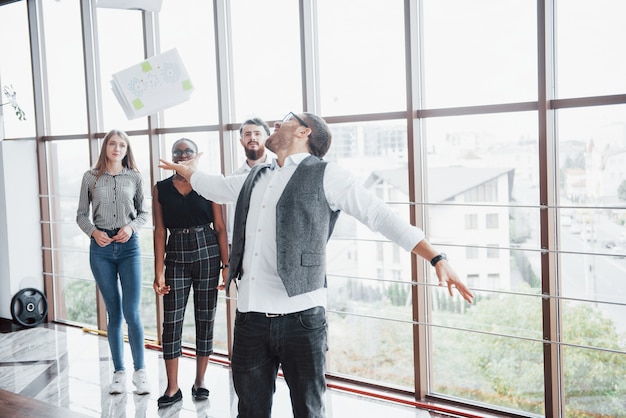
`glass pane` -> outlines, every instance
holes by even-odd
[[[438,286],[433,273],[433,279],[428,286],[433,303],[433,310],[432,323],[436,326],[454,326],[486,333],[491,333],[513,337],[542,340],[541,306],[540,289],[538,285],[529,284],[526,277],[519,277],[516,284],[507,289],[496,288],[482,289],[472,306],[468,304],[459,296],[450,297],[447,288]],[[526,315],[525,319],[515,323],[515,312],[498,314],[498,309],[523,312],[527,308],[537,310],[531,315]],[[522,271],[514,270],[515,276],[520,276],[526,274]],[[539,261],[539,257],[535,258],[527,257],[531,263]],[[465,315],[456,317],[449,313],[465,313]],[[493,316],[488,320],[484,319],[490,312]],[[507,307],[508,304],[516,308]]]
[[[565,394],[564,405],[564,416],[573,417],[618,417],[624,414],[624,401],[626,397],[626,381],[623,376],[626,365],[624,353],[617,353],[567,346],[563,348],[564,378],[564,390]],[[585,335],[600,335],[608,332],[614,342],[618,338],[613,331],[604,324],[596,321],[597,317],[589,317],[590,312],[585,312],[584,308],[575,313],[577,326],[569,333],[578,336],[578,340]]]
[[[153,259],[154,255],[152,214],[151,185],[148,136],[130,136],[130,142],[135,161],[143,177],[144,209],[148,211],[147,221],[138,233],[142,257],[142,283],[141,306],[141,314],[145,333],[147,337],[156,339],[156,299],[153,287],[154,277],[154,264]]]
[[[342,375],[355,376],[360,380],[380,382],[397,387],[402,387],[410,389],[414,387],[413,368],[413,342],[412,323],[407,323],[355,316],[350,314],[329,312],[329,337],[328,372]],[[377,302],[362,300],[359,304],[366,306],[375,304],[380,311],[390,309],[389,305],[383,301]],[[394,309],[407,309],[403,305]]]
[[[600,255],[614,255],[616,259],[626,257],[626,232],[621,223],[621,210],[617,208],[606,207],[594,208],[584,208],[566,207],[559,210],[561,246],[561,251]]]
[[[154,268],[153,259],[143,259],[143,283],[141,295],[140,309],[140,313],[144,329],[145,338],[155,340],[161,340],[157,337],[156,324],[157,326],[156,309],[156,299],[153,287],[154,275]]]
[[[623,279],[626,266],[626,212],[625,208],[626,194],[626,105],[559,110],[558,117],[559,198],[561,207],[559,211],[560,243],[562,250],[569,253],[561,255],[562,296],[597,301],[595,305],[609,320],[613,321],[619,332],[626,332],[626,284]]]
[[[56,319],[80,323],[91,326],[96,326],[96,287],[89,264],[89,239],[76,224],[76,213],[81,182],[84,173],[89,166],[88,141],[81,140],[46,141],[47,164],[50,192],[50,214],[51,218],[53,271],[55,281]]]
[[[84,237],[87,242],[87,246],[75,249],[61,249],[57,248],[53,252],[55,271],[58,276],[94,281],[89,262],[89,240],[83,232]]]
[[[404,9],[403,2],[398,0],[378,1],[374,0],[360,1],[357,8],[354,2],[349,0],[318,0],[319,61],[321,109],[324,115],[371,113],[393,111],[401,111],[406,110],[404,20],[403,15]]]
[[[400,266],[383,268],[386,254],[395,244],[389,242],[381,243],[381,251],[370,255],[377,263],[368,263],[362,260],[361,264],[369,264],[369,271],[339,270],[345,265],[335,260],[334,264],[339,268],[331,268],[338,273],[329,276],[329,289],[333,289],[329,294],[329,310],[341,314],[353,314],[377,317],[394,321],[411,322],[411,309],[406,309],[406,305],[410,302],[411,294],[410,270],[403,275]],[[334,242],[331,250],[340,248],[340,243]]]
[[[626,213],[624,202],[626,198],[626,139],[624,127],[626,123],[626,105],[558,110],[559,211],[559,241],[563,252],[560,256],[560,287],[563,297],[575,299],[562,301],[562,334],[564,343],[569,344],[563,350],[565,407],[567,416],[618,416],[623,412],[626,393],[623,376],[624,356],[607,350],[626,351],[626,285],[623,279],[626,268]],[[579,47],[588,48],[587,55],[596,53],[597,45],[592,48],[585,42],[602,37],[602,42],[610,42],[606,31],[615,30],[620,28],[596,27],[597,33],[585,32],[595,26],[596,13],[592,9],[585,12],[585,25],[581,30],[587,38]],[[572,84],[571,95],[597,94],[606,92],[590,88],[602,88],[604,81],[611,82],[613,87],[620,83],[610,77],[612,73],[603,70],[603,78],[592,77],[590,83],[579,85]],[[615,11],[616,3],[604,3]],[[581,381],[593,382],[593,390]],[[593,73],[583,62],[579,67]],[[614,18],[610,12],[611,16],[603,16],[603,21]],[[602,65],[602,61],[596,61],[594,65]],[[571,11],[569,3],[564,9]]]
[[[56,298],[55,307],[55,315],[57,320],[66,321],[91,326],[95,326],[97,322],[96,303],[96,285],[94,279],[80,279],[58,276],[55,280],[55,294]]]
[[[435,237],[430,241],[445,251],[457,272],[470,288],[491,291],[519,291],[525,293],[539,293],[541,286],[540,253],[536,251],[513,250],[505,245],[500,246],[496,243],[492,244],[486,244],[487,240],[483,238],[475,238],[474,244],[458,246],[459,242],[443,242]],[[431,283],[436,284],[437,280],[433,270],[431,273]],[[455,244],[449,247],[445,244]]]
[[[406,121],[390,120],[392,121],[383,121],[337,124],[330,125],[332,133],[332,144],[324,159],[337,162],[370,187],[375,187],[379,168],[392,169],[404,168],[407,179],[409,174],[406,168],[408,161]]]
[[[162,53],[176,47],[193,84],[194,89],[189,100],[165,110],[164,123],[166,127],[216,124],[218,122],[217,70],[213,22],[214,22],[212,2],[201,0],[178,0],[176,1],[165,1],[159,14],[160,46]]]
[[[429,203],[428,210],[429,240],[436,245],[450,246],[445,248],[457,271],[471,288],[508,291],[518,289],[523,284],[532,288],[540,288],[540,261],[538,253],[512,250],[518,248],[540,250],[540,210],[521,205],[537,205],[539,178],[535,115],[531,113],[517,113],[505,115],[488,115],[429,119],[426,124],[428,175],[426,199]]]
[[[425,121],[427,149],[429,184],[427,201],[434,204],[442,203],[483,202],[492,204],[513,203],[517,205],[537,205],[539,201],[539,170],[537,113],[533,112],[515,112],[517,113],[435,118]],[[504,218],[502,224],[506,224]]]
[[[562,206],[599,206],[618,210],[609,215],[620,217],[619,207],[623,207],[626,199],[626,105],[615,105],[573,109],[558,110],[558,136],[560,173],[559,192]],[[625,223],[626,219],[616,220],[620,227]]]
[[[432,352],[431,391],[537,414],[543,413],[543,368],[541,299],[529,295],[541,293],[541,252],[521,250],[517,248],[540,250],[539,209],[532,206],[538,206],[539,167],[536,114],[532,112],[516,113],[428,119],[425,123],[428,180],[426,193],[430,240],[448,253],[456,270],[477,295],[474,305],[467,304],[456,294],[452,299],[445,288],[435,287],[436,279],[433,269],[428,270],[432,287]],[[519,379],[514,376],[532,366],[532,372]],[[447,328],[463,328],[481,332],[472,334]],[[493,354],[496,361],[486,359]],[[464,354],[455,357],[452,352]]]
[[[582,0],[555,1],[556,7],[555,19],[556,47],[556,70],[557,92],[559,98],[605,95],[622,94],[626,91],[626,57],[620,51],[626,50],[626,27],[623,23],[626,12],[626,3],[621,0],[597,0],[592,3]]]
[[[543,355],[541,307],[542,299],[532,294],[540,294],[540,252],[498,250],[499,258],[490,257],[489,248],[478,247],[476,253],[476,259],[459,260],[452,258],[455,269],[474,291],[476,297],[472,306],[455,294],[451,299],[446,288],[437,286],[434,271],[429,269],[430,297],[432,301],[432,349],[429,353],[431,357],[431,392],[456,396],[501,407],[521,410],[530,413],[542,414],[543,408]],[[454,254],[455,247],[444,248],[447,253]],[[470,330],[475,332],[460,331],[455,328]]]
[[[626,342],[620,340],[620,334],[624,335],[626,328],[622,319],[621,321],[617,315],[619,310],[610,308],[620,308],[616,305],[578,301],[571,301],[567,300],[562,303],[563,335],[563,340],[566,344],[610,350],[617,350],[626,351]],[[625,313],[622,307],[621,316]]]
[[[331,125],[333,136],[333,142],[326,159],[337,163],[351,172],[357,180],[388,204],[402,218],[409,222],[409,201],[406,187],[400,186],[407,183],[406,124],[396,121],[383,121],[379,122],[357,123]],[[351,216],[339,216],[332,237],[328,244],[327,254],[334,254],[328,261],[328,274],[340,276],[381,279],[410,280],[410,255],[403,250],[399,250],[395,244],[388,243],[382,235],[374,232]],[[380,287],[376,282],[371,286]]]
[[[5,138],[31,137],[35,135],[35,119],[33,97],[32,72],[31,67],[29,29],[27,13],[27,1],[13,3],[0,7],[0,56],[3,57],[0,72],[0,104],[9,103],[8,99],[4,94],[4,87],[10,86],[16,94],[16,102],[25,113],[26,120],[19,119],[14,108],[9,104],[0,107],[0,130],[0,139]]]
[[[143,41],[143,27],[141,11],[135,10],[120,10],[105,8],[97,8],[97,19],[99,50],[100,77],[104,126],[102,130],[107,131],[113,128],[127,130],[147,129],[147,118],[142,117],[129,121],[126,116],[122,107],[114,95],[111,84],[113,74],[139,63],[145,59]]]
[[[345,215],[338,218],[332,237],[328,244],[329,329],[330,337],[329,370],[334,373],[356,376],[394,386],[413,387],[412,343],[410,254],[387,241],[381,234],[375,233],[352,217]],[[408,194],[393,186],[407,178],[406,123],[399,121],[384,121],[330,125],[334,140],[326,159],[335,161],[348,170],[367,188],[389,204],[398,215],[408,221],[409,217]],[[384,175],[387,168],[393,172],[394,182],[388,183]],[[366,350],[354,350],[355,346],[366,347]]]
[[[484,403],[494,406],[522,411],[526,414],[544,415],[543,346],[541,340],[533,341],[490,335],[469,333],[456,330],[435,327],[432,331],[433,338],[432,381],[433,392]],[[469,315],[476,322],[482,321],[491,322],[495,317],[514,326],[521,320],[526,321],[532,320],[540,328],[541,322],[540,299],[533,303],[524,303],[525,307],[533,310],[518,309],[520,300],[516,300],[512,306],[510,300],[502,300],[484,301],[473,308]],[[449,324],[456,326],[452,317]]]
[[[53,221],[52,242],[53,247],[61,253],[67,250],[83,252],[87,252],[90,244],[90,239],[78,226],[75,221],[76,214],[76,210],[78,203],[78,199],[64,199],[64,204],[71,205],[73,210],[71,215],[73,216],[71,221],[63,220]],[[55,264],[55,269],[63,269],[63,265]],[[56,199],[53,200],[56,204]],[[67,213],[70,213],[68,209]],[[79,276],[83,277],[87,276]]]
[[[45,21],[45,37],[47,80],[49,98],[50,126],[50,135],[57,135],[81,132],[87,132],[86,96],[85,91],[83,51],[80,8],[80,2],[41,2]]]
[[[302,107],[302,101],[300,43],[298,2],[287,0],[275,0],[271,2],[261,2],[254,0],[239,0],[230,2],[232,18],[232,38],[234,105],[236,119],[241,122],[252,117],[260,117],[267,120],[276,120],[289,111],[298,112]],[[278,17],[280,24],[273,24]]]
[[[537,100],[537,51],[536,2],[524,0],[513,0],[504,2],[497,0],[481,0],[468,2],[464,0],[425,0],[423,4],[424,86],[425,107],[431,108],[531,101]]]
[[[619,333],[626,333],[626,300],[624,282],[624,273],[626,269],[626,260],[623,255],[619,257],[611,256],[603,256],[585,253],[576,254],[561,254],[561,290],[564,297],[591,301],[588,303],[608,321]],[[626,342],[622,344],[622,349],[626,351]]]
[[[46,141],[47,163],[51,201],[51,216],[53,221],[59,221],[75,223],[78,200],[83,174],[90,167],[88,142],[85,138],[78,140]]]
[[[472,265],[476,263],[480,264],[486,262],[492,263],[496,260],[487,260],[483,258],[489,254],[489,258],[508,258],[502,254],[494,254],[497,248],[504,252],[511,248],[520,248],[537,250],[541,248],[539,232],[540,218],[540,209],[499,206],[493,202],[487,203],[483,206],[476,202],[462,202],[463,196],[458,195],[459,203],[452,201],[443,201],[435,203],[429,206],[429,238],[432,243],[445,245],[449,244],[455,246],[446,251],[449,257],[455,261],[454,265],[460,267],[457,263],[465,260]],[[429,184],[438,183],[447,176],[443,175],[437,180],[429,177]],[[500,204],[507,205],[514,203],[505,198]],[[498,183],[501,189],[508,190],[503,181]],[[466,248],[475,247],[476,251],[466,251]],[[467,170],[465,175],[470,175],[471,170]],[[439,170],[430,170],[431,174]],[[439,171],[445,173],[445,169]],[[467,247],[455,247],[461,245]]]
[[[50,176],[50,187],[53,194],[57,196],[78,198],[80,190],[83,174],[90,167],[89,154],[89,147],[88,140],[84,139],[79,139],[75,140],[70,140],[52,141],[46,142],[47,150],[47,165]]]

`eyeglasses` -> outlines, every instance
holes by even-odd
[[[172,156],[176,158],[183,157],[181,156],[190,157],[194,155],[197,152],[191,149],[187,149],[183,150],[173,150],[172,152]]]
[[[283,118],[282,123],[283,123],[287,122],[293,118],[294,118],[303,126],[307,128],[309,128],[309,127],[304,121],[304,120],[294,113],[292,112],[290,112]]]

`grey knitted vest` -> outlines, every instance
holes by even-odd
[[[277,204],[276,212],[277,270],[289,296],[293,296],[309,292],[326,286],[326,244],[332,233],[339,211],[332,211],[326,199],[323,186],[324,173],[327,163],[314,156],[310,156],[300,163],[285,188]],[[269,167],[268,163],[253,167],[246,180],[239,195],[235,211],[233,234],[227,290],[232,280],[241,278],[243,254],[245,246],[245,229],[252,190],[261,172]]]

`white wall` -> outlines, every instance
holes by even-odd
[[[0,140],[0,318],[11,319],[11,298],[21,289],[30,287],[38,289],[43,292],[43,272],[41,235],[37,160],[36,153],[36,145],[34,140]]]

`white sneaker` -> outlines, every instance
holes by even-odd
[[[132,381],[136,388],[135,393],[142,395],[150,393],[150,385],[147,380],[147,377],[145,369],[140,369],[135,371],[134,372]]]
[[[109,394],[120,394],[126,392],[126,375],[124,370],[114,372],[112,382],[109,388]]]

